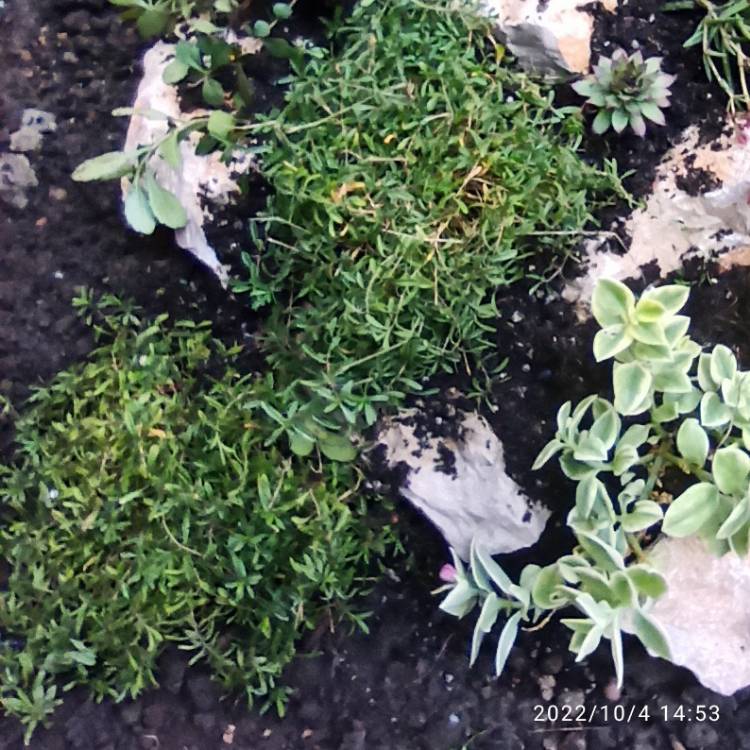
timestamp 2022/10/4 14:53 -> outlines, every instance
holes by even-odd
[[[615,704],[572,705],[538,704],[533,707],[534,717],[532,721],[546,723],[577,723],[649,721],[654,720],[681,722],[720,722],[720,710],[718,705],[708,704],[684,705],[680,704],[662,705],[627,705]]]

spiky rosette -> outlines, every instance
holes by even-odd
[[[657,125],[666,125],[662,109],[669,106],[670,87],[675,77],[661,71],[662,58],[654,57],[644,60],[640,50],[630,55],[618,48],[610,58],[602,56],[594,67],[592,74],[573,84],[573,88],[578,94],[587,97],[587,103],[599,109],[592,126],[594,132],[601,135],[611,126],[619,134],[629,125],[636,134],[643,137],[646,131],[646,118]]]

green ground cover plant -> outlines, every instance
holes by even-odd
[[[521,621],[536,623],[572,606],[580,615],[561,620],[572,632],[570,647],[579,662],[595,650],[603,639],[609,640],[619,685],[623,677],[622,629],[627,626],[651,652],[669,659],[669,643],[648,612],[650,603],[666,591],[667,582],[649,563],[648,547],[662,535],[680,538],[697,535],[717,556],[730,553],[745,557],[750,547],[750,372],[741,371],[731,350],[720,344],[706,352],[687,335],[690,319],[678,313],[687,301],[689,288],[673,285],[649,289],[638,300],[622,283],[605,279],[596,286],[591,309],[601,329],[595,336],[593,348],[597,362],[613,360],[613,401],[593,394],[574,407],[567,401],[557,413],[557,432],[535,461],[535,470],[557,455],[564,476],[576,482],[575,503],[566,520],[577,540],[577,548],[546,568],[528,564],[515,585],[480,545],[473,545],[468,568],[455,556],[442,609],[460,618],[480,606],[470,657],[475,661],[480,645],[502,614],[506,619],[496,649],[496,671],[501,673]],[[686,474],[695,481],[676,496],[668,494],[676,476],[681,487]]]
[[[151,232],[157,222],[179,227],[185,215],[156,185],[147,163],[161,157],[178,169],[177,143],[195,131],[203,133],[201,149],[251,149],[260,155],[260,169],[273,190],[266,211],[252,219],[252,247],[244,256],[248,276],[235,284],[235,291],[248,296],[251,306],[269,311],[261,342],[276,379],[277,398],[271,415],[301,455],[324,443],[318,433],[337,436],[374,423],[378,410],[418,390],[429,376],[462,368],[483,384],[503,366],[492,358],[496,291],[522,278],[532,264],[539,276],[552,272],[572,254],[582,235],[594,230],[596,209],[624,194],[613,162],[598,169],[577,155],[584,129],[578,107],[556,108],[553,91],[516,70],[492,36],[491,21],[476,16],[474,2],[361,1],[346,20],[336,17],[330,49],[302,50],[278,39],[263,37],[271,53],[290,59],[289,89],[282,109],[248,120],[236,96],[220,98],[215,111],[174,123],[163,140],[128,153],[108,154],[81,165],[73,177],[83,180],[130,177],[126,216],[138,231]],[[223,65],[237,67],[236,49],[201,33],[179,43],[167,77],[174,82],[189,74],[193,84],[206,83]],[[354,457],[350,447],[339,441],[328,453]]]
[[[277,425],[259,405],[272,390],[271,381],[238,374],[236,360],[239,350],[214,341],[208,326],[182,321],[169,326],[164,315],[149,323],[113,297],[96,304],[85,298],[77,300],[101,342],[85,363],[60,373],[49,385],[36,390],[16,424],[18,448],[15,462],[0,466],[0,495],[3,499],[0,553],[10,570],[6,588],[0,592],[0,663],[2,707],[25,722],[30,732],[58,702],[56,685],[87,685],[95,695],[124,699],[155,683],[155,661],[166,644],[175,644],[208,665],[226,687],[242,691],[250,702],[283,707],[286,691],[279,679],[301,633],[324,622],[364,624],[352,598],[365,587],[374,560],[395,542],[389,525],[380,518],[367,521],[356,470],[350,465],[287,458],[270,440]]]
[[[423,378],[459,367],[480,374],[482,358],[492,350],[495,291],[523,278],[530,256],[541,267],[563,261],[593,222],[593,211],[622,191],[612,162],[600,170],[580,160],[577,151],[584,128],[577,108],[556,109],[551,91],[514,69],[492,37],[490,23],[470,12],[474,5],[386,0],[359,3],[337,32],[330,52],[297,67],[283,108],[264,119],[270,126],[263,155],[263,172],[273,189],[266,212],[254,221],[255,249],[245,257],[250,277],[236,288],[247,291],[254,306],[274,305],[264,341],[269,361],[279,371],[302,373],[308,382],[349,383],[365,400],[389,391],[414,392]]]

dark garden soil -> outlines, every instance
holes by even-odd
[[[637,644],[627,643],[625,687],[619,697],[613,689],[611,664],[604,648],[581,666],[573,663],[562,627],[553,624],[540,631],[521,635],[502,680],[493,680],[488,652],[469,671],[466,656],[472,625],[441,614],[430,592],[447,553],[437,533],[406,507],[398,511],[414,566],[397,559],[362,606],[373,611],[369,634],[313,632],[301,646],[302,656],[291,665],[286,680],[295,690],[284,719],[249,710],[221,694],[199,667],[188,667],[181,652],[166,651],[159,674],[161,687],[125,704],[92,704],[81,689],[69,693],[47,730],[40,730],[31,741],[33,750],[303,750],[490,750],[517,749],[750,750],[750,689],[727,699],[701,687],[687,671],[648,657]],[[0,204],[0,390],[19,406],[32,383],[43,382],[90,351],[92,340],[69,303],[79,285],[136,299],[147,311],[214,320],[219,334],[252,342],[255,321],[244,305],[229,296],[164,233],[145,239],[126,231],[120,217],[118,186],[73,184],[69,173],[83,159],[120,146],[126,122],[112,118],[109,111],[133,99],[141,44],[130,27],[120,25],[106,0],[7,0],[0,10],[0,153],[8,150],[9,133],[18,128],[21,111],[30,106],[54,113],[59,127],[30,158],[39,182],[23,211]],[[570,488],[554,469],[530,476],[529,463],[548,437],[559,401],[606,389],[608,370],[591,361],[592,325],[579,325],[553,288],[531,294],[521,285],[499,297],[498,357],[509,357],[508,377],[493,387],[493,408],[483,408],[506,447],[509,472],[529,494],[558,510],[533,558],[557,558],[568,542],[561,525],[562,510],[570,503]],[[596,50],[609,51],[602,39],[630,47],[635,39],[648,54],[664,54],[666,70],[678,74],[668,128],[651,131],[646,139],[587,139],[586,148],[590,158],[615,157],[622,168],[637,170],[627,184],[638,195],[648,189],[657,162],[684,126],[704,114],[708,134],[718,130],[722,106],[714,88],[704,82],[697,56],[680,48],[695,19],[688,14],[665,15],[646,1],[628,4],[616,18],[598,14]],[[750,273],[738,270],[694,289],[690,307],[698,340],[731,344],[750,367],[747,321],[750,317]],[[722,719],[715,723],[664,722],[662,706],[718,704]],[[583,705],[595,716],[585,724],[539,721],[548,706]],[[20,749],[22,731],[16,720],[0,719],[0,750]],[[446,382],[443,398],[426,410],[437,417],[449,401]],[[642,717],[620,722],[613,715],[615,705],[625,713]],[[687,272],[703,279],[704,268]],[[11,431],[6,424],[5,453]]]

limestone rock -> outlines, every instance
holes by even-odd
[[[388,466],[405,463],[409,470],[400,491],[404,497],[427,516],[461,557],[468,559],[470,540],[474,537],[493,554],[511,552],[534,544],[542,533],[550,514],[546,509],[531,503],[505,471],[503,446],[485,420],[476,414],[457,413],[452,431],[440,430],[440,436],[431,431],[428,420],[421,419],[418,412],[410,410],[389,421],[379,433],[378,441],[385,446]]]
[[[175,231],[176,244],[191,253],[214,273],[225,286],[229,280],[227,270],[220,262],[213,247],[208,243],[204,229],[204,222],[212,216],[206,204],[225,205],[240,189],[235,177],[251,168],[251,160],[244,156],[224,165],[218,152],[202,156],[195,154],[200,135],[194,132],[180,143],[181,165],[180,170],[173,170],[162,158],[154,158],[151,163],[160,184],[175,194],[187,213],[188,221],[185,227]],[[164,83],[162,76],[164,70],[174,56],[174,46],[160,41],[145,53],[143,64],[144,73],[133,106],[135,112],[130,120],[124,151],[135,150],[138,146],[153,143],[167,132],[167,121],[138,115],[138,111],[155,110],[176,119],[207,114],[202,110],[196,110],[187,115],[181,111],[176,87]],[[130,186],[123,180],[123,198]]]
[[[593,18],[584,6],[599,4],[594,0],[550,0],[546,3],[541,3],[536,0],[483,0],[482,6],[487,15],[496,19],[498,36],[518,59],[521,65],[536,72],[558,74],[562,72],[575,73],[587,73],[590,63],[590,41],[593,28]],[[617,0],[607,0],[601,3],[607,10],[614,10]]]
[[[742,559],[732,553],[719,558],[711,554],[698,538],[677,539],[664,537],[650,551],[650,561],[666,578],[669,590],[655,602],[649,614],[665,631],[669,641],[674,662],[691,670],[704,686],[724,695],[730,695],[750,684],[750,558]]]
[[[601,239],[587,244],[586,273],[567,286],[563,295],[568,301],[588,303],[597,279],[604,277],[622,280],[640,277],[643,267],[655,262],[661,277],[680,269],[688,257],[717,258],[724,269],[739,263],[747,265],[750,260],[750,123],[746,122],[726,131],[715,141],[700,143],[698,127],[693,126],[684,132],[679,144],[671,149],[658,168],[652,193],[643,208],[636,209],[627,221],[625,228],[632,240],[626,254],[604,251]]]

